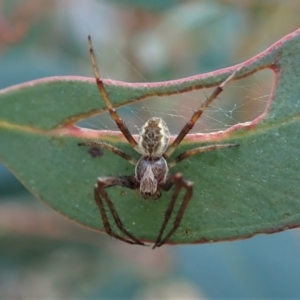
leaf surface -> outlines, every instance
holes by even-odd
[[[226,79],[234,70],[240,68],[235,80],[248,76],[262,69],[273,69],[275,77],[275,84],[265,112],[259,117],[251,122],[236,125],[225,131],[208,134],[190,134],[173,154],[178,154],[188,149],[214,143],[239,143],[241,147],[196,155],[173,167],[172,172],[181,172],[185,178],[194,182],[194,193],[179,229],[171,239],[172,243],[192,243],[235,239],[249,237],[257,233],[269,233],[298,226],[300,222],[299,148],[300,84],[300,29],[276,43],[265,51],[240,65],[206,74],[167,82],[134,84],[105,80],[105,85],[111,100],[117,108],[149,97],[182,93],[191,90],[216,86]],[[64,215],[86,226],[103,231],[100,215],[93,198],[93,188],[98,176],[132,175],[135,167],[105,149],[98,158],[93,158],[85,147],[77,147],[78,142],[90,140],[101,140],[111,143],[138,159],[139,157],[118,132],[83,129],[73,125],[78,121],[106,110],[93,78],[73,77],[54,77],[34,81],[2,90],[0,94],[0,159],[33,194]],[[162,197],[156,201],[141,199],[139,192],[119,187],[107,190],[127,230],[140,239],[152,242],[156,240],[172,191],[163,193]]]

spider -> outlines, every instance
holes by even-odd
[[[105,231],[108,235],[127,243],[147,246],[125,229],[119,216],[114,207],[113,203],[107,193],[106,188],[116,186],[120,186],[132,189],[139,189],[141,197],[145,199],[151,198],[155,200],[161,196],[161,191],[168,191],[174,186],[173,192],[155,243],[153,249],[161,246],[166,243],[178,228],[180,224],[187,206],[192,197],[193,191],[193,184],[191,181],[184,179],[181,173],[170,174],[169,169],[190,156],[200,153],[221,149],[235,147],[239,146],[239,144],[220,144],[200,147],[188,150],[169,161],[169,158],[213,100],[222,92],[225,85],[233,79],[237,71],[233,72],[227,79],[218,86],[199,109],[194,112],[191,118],[182,129],[171,145],[169,142],[170,133],[166,124],[161,118],[153,117],[148,120],[142,127],[139,133],[138,141],[135,140],[123,121],[119,116],[112,104],[105,89],[104,84],[100,77],[94,53],[91,37],[88,35],[88,42],[91,61],[98,89],[103,99],[112,118],[132,148],[138,152],[141,156],[138,161],[123,151],[105,142],[99,141],[90,141],[79,143],[80,146],[89,146],[95,148],[104,148],[119,156],[135,166],[135,170],[134,175],[111,177],[99,177],[94,188],[94,199],[99,209]],[[183,200],[177,213],[172,228],[164,235],[165,230],[173,212],[179,194],[182,189],[185,189]],[[106,211],[104,207],[104,201],[107,204],[116,225],[120,231],[124,236],[119,235],[113,231],[109,222]]]

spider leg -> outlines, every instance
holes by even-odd
[[[238,144],[220,144],[216,145],[213,145],[200,147],[185,151],[176,157],[168,163],[168,167],[171,168],[177,164],[178,163],[187,158],[196,154],[201,153],[217,150],[227,148],[237,147],[240,145]]]
[[[119,116],[115,109],[114,109],[112,104],[105,89],[104,84],[100,77],[95,57],[92,42],[90,34],[88,37],[88,42],[90,54],[90,57],[93,68],[94,74],[96,81],[98,89],[106,105],[111,116],[120,130],[123,134],[131,146],[135,149],[137,148],[137,143],[126,126],[124,122]]]
[[[165,218],[160,230],[159,234],[153,248],[159,247],[166,243],[179,226],[186,208],[192,196],[193,190],[193,183],[184,179],[180,173],[177,173],[170,176],[165,184],[162,188],[164,190],[168,190],[173,185],[169,183],[174,183],[175,187],[172,198],[165,214]],[[163,234],[173,212],[175,203],[182,188],[186,188],[186,192],[182,203],[175,219],[172,228],[166,236],[162,239]]]
[[[237,69],[224,81],[218,86],[216,88],[210,96],[211,97],[208,97],[204,103],[199,109],[195,111],[191,118],[182,129],[181,131],[173,142],[168,148],[166,152],[163,154],[164,158],[168,158],[175,150],[184,138],[193,127],[196,122],[200,117],[202,114],[209,106],[218,96],[223,90],[226,84],[227,84],[234,78],[236,74],[240,69]]]
[[[125,229],[115,209],[113,204],[105,190],[106,188],[118,185],[119,186],[123,186],[132,189],[136,189],[139,187],[136,181],[134,176],[120,176],[118,177],[102,177],[98,178],[94,190],[94,198],[97,205],[100,211],[101,216],[104,227],[107,234],[115,238],[127,243],[131,244],[146,245],[140,241]],[[109,223],[108,219],[103,203],[103,199],[104,199],[110,211],[117,226],[122,233],[130,239],[122,237],[118,235],[113,232]]]
[[[118,155],[129,162],[130,163],[134,165],[136,165],[137,161],[129,155],[122,150],[107,143],[103,142],[93,141],[89,141],[91,142],[82,142],[77,144],[80,146],[89,146],[99,148],[105,148],[110,151]]]

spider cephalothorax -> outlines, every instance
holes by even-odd
[[[168,159],[194,125],[205,110],[216,97],[220,94],[227,83],[232,80],[238,70],[234,72],[223,82],[215,89],[211,95],[199,109],[194,112],[189,122],[187,122],[173,142],[169,144],[170,135],[169,130],[165,122],[160,118],[153,117],[146,122],[142,127],[139,134],[138,143],[133,137],[126,126],[113,107],[106,92],[103,82],[100,78],[98,69],[96,63],[90,36],[89,41],[90,55],[96,81],[99,90],[111,116],[124,136],[130,144],[141,156],[138,161],[123,151],[107,143],[95,141],[81,143],[78,145],[90,146],[98,148],[104,148],[127,160],[131,164],[135,165],[135,174],[127,176],[107,177],[99,177],[94,188],[94,199],[99,208],[105,230],[109,235],[130,244],[146,245],[125,229],[120,218],[117,213],[112,202],[105,189],[114,186],[122,186],[131,189],[140,189],[141,196],[145,199],[151,198],[158,199],[161,195],[161,190],[168,191],[174,186],[174,190],[163,221],[155,243],[153,248],[161,246],[166,243],[178,228],[180,224],[186,208],[192,196],[193,188],[193,183],[184,179],[180,173],[170,174],[168,170],[181,161],[191,156],[196,154],[210,151],[238,146],[238,144],[222,144],[200,147],[188,150],[182,153],[170,161]],[[183,187],[186,191],[181,204],[175,217],[173,225],[167,234],[163,237],[164,232],[169,221],[179,194]],[[119,235],[113,231],[110,225],[103,201],[105,201],[111,213],[117,227],[124,236]]]
[[[140,185],[140,193],[143,198],[148,199],[150,196],[153,199],[157,199],[161,196],[160,189],[165,183],[167,178],[168,171],[168,167],[166,162],[163,157],[158,157],[142,156],[139,160],[136,166],[135,171],[135,177],[137,181]]]

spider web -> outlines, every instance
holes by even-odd
[[[244,79],[232,82],[227,85],[224,90],[197,121],[190,133],[206,133],[224,130],[236,124],[251,121],[263,113],[270,95],[273,82],[273,75],[271,70],[262,70]],[[190,118],[195,110],[199,108],[209,95],[213,92],[214,88],[209,88],[177,95],[162,97],[157,97],[149,98],[143,101],[123,107],[118,110],[119,115],[125,122],[132,134],[137,134],[144,123],[151,117],[160,117],[166,122],[170,130],[171,134],[176,135]],[[79,126],[101,130],[119,130],[108,112],[97,116],[93,117],[80,122]]]

